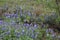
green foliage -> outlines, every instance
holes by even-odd
[[[6,4],[7,1],[8,5],[10,5],[10,7],[15,7],[16,5],[21,5],[21,7],[26,10],[26,9],[31,9],[32,10],[31,7],[35,9],[34,7],[35,7],[34,5],[39,5],[41,3],[44,6],[44,9],[43,10],[45,10],[46,12],[56,12],[57,11],[58,14],[58,9],[56,8],[57,6],[56,6],[55,0],[36,0],[32,2],[31,1],[27,2],[27,0],[18,1],[18,0],[15,1],[15,0],[11,0],[12,2],[11,3],[8,3],[8,1],[10,1],[10,0],[0,0],[0,4],[2,6],[2,5]],[[44,19],[44,16],[37,17],[33,18],[34,16],[28,16],[27,14],[26,16],[23,15],[23,16],[20,16],[19,18],[16,19],[14,19],[16,21],[18,20],[19,22],[21,21],[21,24],[24,22],[25,18],[26,20],[30,20],[31,19],[33,21],[37,23],[37,22],[44,22],[44,21],[47,21],[53,23],[59,24],[60,23],[60,16],[58,16],[58,18],[55,18],[55,16],[54,17],[53,16],[49,16],[49,18],[46,19],[46,20]],[[16,38],[15,34],[14,34],[15,33],[15,29],[13,28],[10,30],[11,34],[10,35],[6,35],[4,36],[3,40],[34,40],[34,39],[26,35],[21,35],[21,37],[20,38]],[[34,31],[39,32],[38,37],[36,38],[37,40],[42,40],[43,38],[46,37],[46,40],[53,40],[49,33],[49,36],[46,36],[46,32],[45,32],[47,28],[47,27],[46,28],[41,28],[41,26],[39,26],[39,29],[37,29]],[[4,18],[5,20],[4,20],[5,22],[12,22],[10,21],[12,19],[8,18],[8,20],[6,18]],[[0,34],[3,34],[4,31],[0,30]],[[19,31],[23,30],[20,28]],[[31,4],[34,4],[34,5]],[[25,30],[27,31],[26,29]],[[13,2],[13,4],[12,3]],[[10,29],[10,27],[9,28]]]
[[[60,24],[60,16],[58,16],[58,18],[56,20],[56,24]]]
[[[22,36],[18,39],[21,40],[34,40],[28,36],[24,35],[26,36]]]

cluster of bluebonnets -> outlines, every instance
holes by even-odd
[[[16,9],[16,11],[13,12],[7,12],[3,14],[3,18],[4,18],[4,20],[2,20],[0,19],[0,38],[1,40],[42,40],[43,34],[45,34],[45,36],[49,36],[50,37],[49,35],[49,31],[52,34],[51,36],[52,36],[50,39],[54,39],[52,37],[55,37],[56,35],[55,32],[53,31],[53,29],[50,29],[51,28],[47,29],[48,25],[43,24],[43,20],[44,22],[53,22],[57,18],[57,15],[54,13],[51,14],[49,17],[48,15],[40,15],[38,17],[36,17],[37,16],[31,13],[30,11],[23,10],[21,8]],[[33,22],[29,23],[30,19]],[[35,17],[35,18],[34,17]],[[44,17],[44,18],[43,18]],[[45,33],[44,33],[45,32]],[[39,38],[39,39],[38,38]],[[49,39],[49,38],[48,39]]]

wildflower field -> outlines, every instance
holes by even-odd
[[[0,0],[0,40],[60,40],[60,1],[58,0],[59,1],[55,0]]]

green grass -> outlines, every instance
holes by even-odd
[[[4,6],[6,4],[9,5],[9,7],[11,7],[11,8],[16,8],[16,5],[18,5],[18,6],[22,7],[23,10],[30,10],[30,11],[36,10],[36,7],[37,9],[42,9],[44,11],[43,13],[46,13],[46,14],[50,12],[56,12],[56,9],[55,8],[57,7],[55,6],[56,4],[55,4],[55,0],[47,2],[46,0],[43,1],[43,0],[35,0],[35,1],[34,0],[28,1],[28,0],[22,0],[22,1],[21,0],[0,0],[0,6]],[[32,10],[32,9],[34,9]],[[39,5],[40,5],[40,6]],[[39,7],[38,7],[39,6]]]

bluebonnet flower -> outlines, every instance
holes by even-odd
[[[4,35],[9,35],[10,33],[10,31],[8,31],[4,33],[6,34]]]
[[[18,18],[18,14],[15,14],[15,18]]]
[[[50,31],[47,29],[46,32],[47,33]]]
[[[1,30],[4,31],[8,28],[5,27],[2,27]]]
[[[49,32],[53,33],[53,29],[49,28],[49,30],[48,28]]]
[[[12,25],[15,25],[15,21],[13,20],[12,19],[10,24]]]
[[[4,22],[3,25],[3,26],[7,27],[9,25],[8,22]]]
[[[33,38],[35,38],[35,35],[33,34],[30,36]]]
[[[27,23],[25,23],[24,26],[29,26],[29,24]]]
[[[18,32],[16,32],[16,37],[19,38],[21,34]]]
[[[13,13],[9,15],[12,17],[14,17],[14,13]]]
[[[22,30],[22,32],[25,32],[25,30]]]
[[[10,18],[10,16],[6,16],[6,18]]]
[[[30,30],[32,30],[31,26],[29,29]]]
[[[31,16],[33,15],[29,12],[31,11],[28,11],[28,15]]]
[[[34,28],[37,28],[39,26],[36,24],[34,24]]]
[[[19,15],[13,13],[9,15],[12,17],[10,18],[17,18],[18,16]]]
[[[56,35],[56,33],[54,33],[50,36],[55,37]]]
[[[33,28],[31,29],[32,33],[35,33],[35,30],[37,29]]]
[[[53,29],[50,28],[46,30],[46,33],[50,33],[53,34],[54,33]]]
[[[4,24],[3,23],[2,19],[1,21],[0,19],[0,25]]]
[[[6,13],[4,14],[6,18],[10,18],[11,17],[10,14]]]
[[[24,35],[25,34],[25,30],[23,28],[21,34]]]

